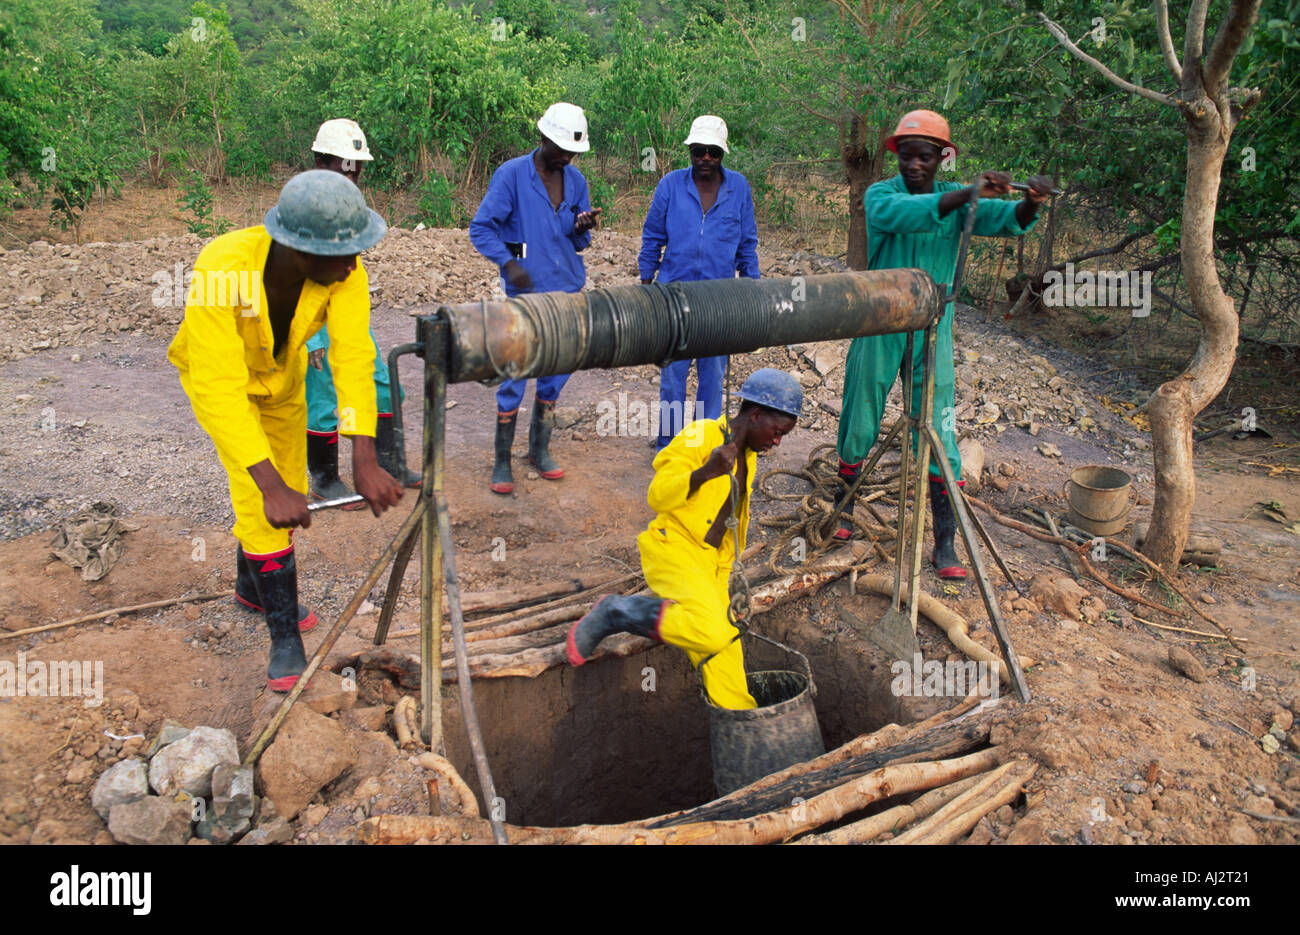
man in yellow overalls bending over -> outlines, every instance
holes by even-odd
[[[375,453],[376,399],[372,378],[374,346],[369,334],[369,284],[356,254],[380,241],[387,229],[382,217],[368,208],[360,191],[343,174],[315,169],[290,179],[262,225],[232,232],[209,242],[197,258],[182,325],[168,352],[201,426],[211,436],[228,477],[238,542],[236,596],[240,603],[265,615],[271,639],[267,684],[272,691],[289,692],[307,664],[300,632],[316,625],[315,615],[297,602],[297,578],[290,529],[310,526],[307,498],[305,378],[308,338],[325,325],[330,335],[329,363],[336,376],[343,434],[352,435],[355,486],[377,516],[402,497],[401,485],[378,466]]]
[[[756,454],[773,450],[794,427],[802,405],[802,391],[796,379],[784,372],[766,367],[752,374],[736,395],[744,402],[730,424],[730,441],[725,438],[726,417],[693,421],[660,452],[653,464],[656,472],[648,492],[649,505],[659,514],[637,540],[650,596],[606,596],[570,630],[566,646],[569,663],[578,667],[587,661],[604,638],[625,631],[683,648],[702,675],[705,690],[712,703],[720,708],[745,709],[757,706],[747,687],[738,629],[728,621],[729,579],[733,559],[744,550]],[[732,476],[740,491],[735,540],[726,524],[732,513]]]

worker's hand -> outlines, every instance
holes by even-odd
[[[376,517],[390,507],[396,505],[403,495],[402,485],[377,464],[374,438],[367,436],[353,435],[351,439],[353,448],[353,476],[357,493],[364,497]]]
[[[274,488],[269,492],[263,492],[264,513],[269,524],[275,528],[310,527],[311,517],[306,496],[282,483],[278,489]]]
[[[990,170],[981,173],[976,183],[979,187],[979,197],[984,198],[1011,192],[1010,184],[1012,180],[1010,173],[1000,171]]]
[[[710,479],[730,474],[734,467],[739,454],[739,445],[734,439],[713,449],[702,468],[703,473]]]
[[[575,216],[574,229],[576,233],[581,233],[598,226],[602,208],[595,208],[591,210],[592,211],[580,213]]]
[[[516,259],[512,259],[506,263],[504,269],[509,283],[516,289],[522,291],[532,291],[533,283],[526,269]]]
[[[309,527],[312,522],[305,495],[287,486],[269,458],[248,467],[247,471],[262,495],[264,513],[269,524],[275,528]]]
[[[1030,190],[1025,193],[1025,198],[1036,205],[1040,205],[1048,201],[1055,186],[1054,180],[1048,175],[1035,175],[1026,180]]]
[[[322,370],[326,352],[325,348],[308,351],[308,362],[311,367],[318,370]]]
[[[376,517],[402,499],[403,491],[401,484],[375,462],[368,464],[354,465],[354,479],[357,492],[364,497]]]

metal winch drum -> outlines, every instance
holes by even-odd
[[[815,690],[810,674],[784,670],[766,670],[746,673],[748,688],[758,706],[752,709],[736,710],[717,707],[705,697],[708,713],[714,782],[718,795],[722,796],[781,769],[816,758],[826,752],[813,702]]]

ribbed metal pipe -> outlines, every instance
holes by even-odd
[[[578,293],[545,293],[438,308],[450,320],[453,332],[449,382],[547,376],[597,368],[613,368],[752,351],[764,347],[921,330],[940,315],[943,295],[930,276],[919,270],[882,270],[757,280],[743,279],[623,286]]]

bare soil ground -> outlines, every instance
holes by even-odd
[[[992,742],[1025,751],[1043,764],[1022,801],[977,826],[970,842],[1295,843],[1295,825],[1244,814],[1285,816],[1300,802],[1300,737],[1291,721],[1300,710],[1300,536],[1257,507],[1274,500],[1293,522],[1300,517],[1295,423],[1259,417],[1273,438],[1222,436],[1199,446],[1196,523],[1227,542],[1216,568],[1182,570],[1179,585],[1249,647],[1244,661],[1223,641],[1151,628],[1136,619],[1175,623],[1081,578],[1093,598],[1080,619],[1003,604],[1016,648],[1037,663],[1028,672],[1035,699],[1028,707],[1004,698],[1005,717]],[[128,196],[126,214],[93,216],[84,230],[103,241],[75,246],[42,241],[0,255],[0,635],[101,610],[233,587],[232,518],[223,475],[164,355],[183,308],[155,302],[159,274],[192,261],[201,243],[174,221],[148,215],[148,191]],[[0,842],[112,841],[88,800],[97,775],[155,733],[165,718],[232,729],[242,741],[261,707],[267,639],[260,620],[223,597],[0,642],[0,660],[102,660],[104,705],[90,708],[80,698],[0,697]],[[490,494],[492,389],[474,384],[449,388],[447,480],[462,588],[483,591],[637,570],[634,538],[650,517],[644,494],[651,477],[647,438],[598,435],[598,406],[658,398],[655,368],[576,373],[561,397],[565,426],[553,448],[568,474],[560,483],[527,476],[518,433],[514,496]],[[958,318],[958,430],[981,440],[999,487],[982,491],[1008,517],[1031,505],[1061,511],[1060,486],[1071,468],[1092,462],[1120,466],[1135,476],[1139,522],[1149,511],[1152,469],[1147,435],[1132,410],[1149,388],[1083,348],[1081,355],[968,310]],[[426,301],[467,301],[490,293],[495,271],[472,250],[464,231],[395,231],[365,259],[374,287],[375,331],[384,350],[412,338],[409,307]],[[377,519],[366,513],[324,513],[296,537],[302,595],[327,624],[336,618],[407,512],[413,492],[400,507]],[[802,466],[812,449],[834,441],[844,348],[770,349],[735,360],[737,379],[764,364],[798,371],[809,389],[808,415],[762,468]],[[81,506],[111,500],[133,523],[121,561],[105,579],[90,584],[49,553],[52,526]],[[353,808],[383,769],[382,749],[321,794],[325,811],[309,809],[294,825],[301,841],[348,840]],[[833,636],[844,627],[836,608],[850,600],[863,617],[884,612],[885,599],[849,597],[845,581],[791,607],[786,622]],[[589,283],[596,286],[635,282],[635,236],[605,230],[587,254]],[[1021,584],[1045,570],[1069,576],[1059,549],[990,524]],[[927,571],[923,585],[973,622],[986,619],[975,586],[946,587]],[[822,272],[826,264],[796,250],[762,250],[767,276]],[[1113,558],[1105,569],[1159,603],[1179,600]],[[1209,676],[1194,683],[1170,667],[1168,652],[1175,643],[1193,651]],[[394,630],[417,625],[418,572],[406,578]],[[376,617],[361,615],[336,647],[339,655],[367,646]],[[420,425],[419,373],[404,371],[407,425]],[[953,652],[939,632],[923,623],[928,658]],[[1288,738],[1271,754],[1260,740],[1276,722]],[[757,516],[786,510],[755,493]],[[256,192],[235,216],[260,217]],[[387,797],[392,808],[410,808],[394,788]],[[305,639],[309,653],[323,636],[323,626]],[[995,646],[986,623],[973,636]],[[1212,629],[1198,617],[1183,627]],[[1014,596],[995,572],[1000,595]]]

